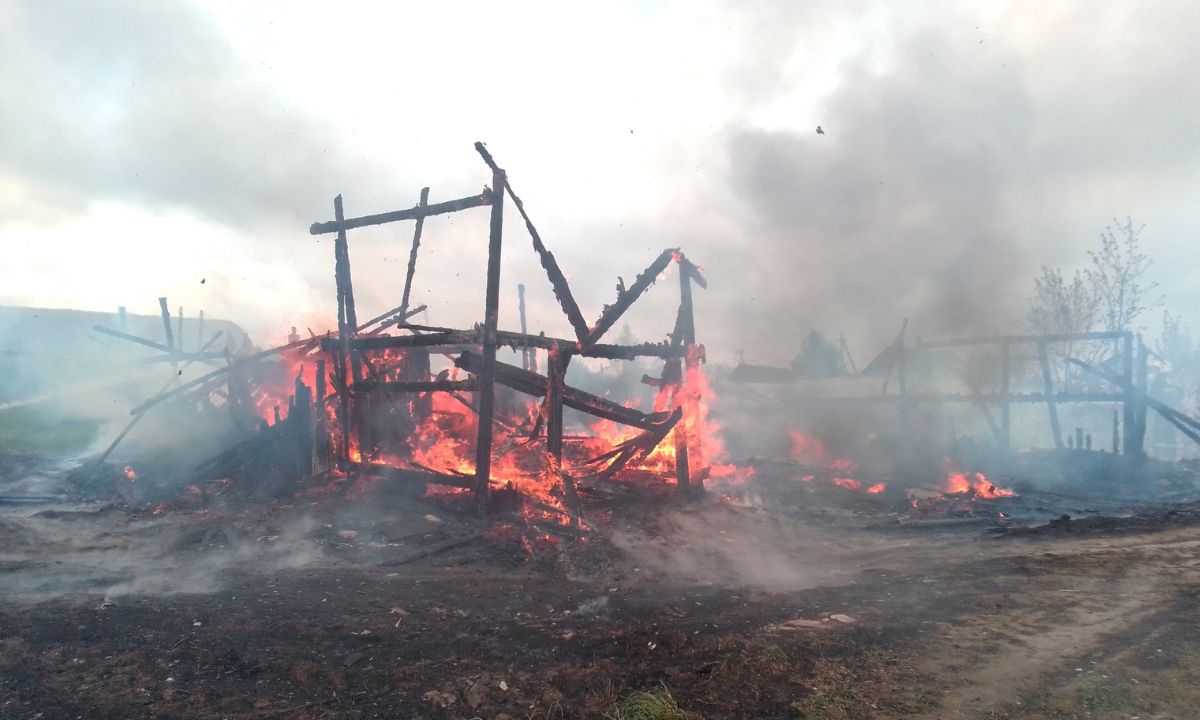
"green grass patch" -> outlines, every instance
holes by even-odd
[[[100,428],[100,423],[90,420],[57,417],[28,407],[17,407],[0,411],[0,452],[24,453],[53,456],[65,456],[78,453],[86,449],[96,438]]]
[[[653,690],[634,693],[621,701],[605,716],[609,720],[691,720],[695,717],[681,708],[668,689],[664,685]]]

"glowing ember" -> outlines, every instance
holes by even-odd
[[[137,474],[130,466],[126,465],[123,469],[123,472],[126,478],[132,482],[135,482],[137,479]]]

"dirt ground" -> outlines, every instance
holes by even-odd
[[[457,718],[534,719],[626,717],[630,694],[645,691],[672,698],[689,718],[1195,718],[1200,704],[1200,530],[1190,513],[1163,513],[1153,521],[1064,526],[1037,533],[996,535],[979,523],[907,524],[847,512],[792,516],[716,501],[639,508],[635,521],[610,520],[585,542],[529,537],[505,526],[486,525],[425,500],[369,493],[361,497],[234,508],[173,509],[158,513],[102,502],[0,508],[0,718]]]

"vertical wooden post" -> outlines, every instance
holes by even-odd
[[[695,347],[696,341],[695,333],[691,265],[684,255],[679,254],[677,260],[679,266],[680,288],[680,302],[677,328],[684,352],[684,369],[680,376],[678,390],[679,404],[683,409],[683,418],[675,425],[676,465],[679,489],[692,497],[703,493],[703,477],[692,478],[690,471],[691,451],[694,446],[698,450],[700,439],[693,425],[698,415],[698,401],[688,383],[688,371],[697,370],[699,361]]]
[[[1124,454],[1137,454],[1138,450],[1136,446],[1137,402],[1136,390],[1133,385],[1134,369],[1134,358],[1133,347],[1134,333],[1126,332],[1123,337],[1122,351],[1123,350],[1122,364],[1125,392],[1122,404],[1123,450]]]
[[[1112,443],[1111,447],[1113,455],[1120,453],[1120,429],[1119,412],[1115,407],[1113,410],[1112,435]]]
[[[518,284],[519,313],[520,327],[520,331],[523,335],[527,334],[526,310],[525,299],[525,288],[524,284]],[[526,345],[522,350],[522,368],[527,371],[531,370],[529,359],[530,348]]]
[[[1064,447],[1054,391],[1053,380],[1051,375],[1046,343],[1042,341],[1037,343],[1040,365],[1043,378],[1043,385],[1055,447],[1060,450]]]
[[[128,319],[126,307],[122,305],[118,307],[119,324],[123,332],[128,332]]]
[[[162,319],[164,327],[165,339],[165,344],[173,350],[175,349],[175,345],[171,323],[171,316],[168,307],[166,297],[160,297],[159,302]]]
[[[1000,390],[1001,432],[1002,451],[1007,453],[1011,448],[1011,420],[1010,375],[1010,343],[1004,342],[1001,346],[1001,386]]]
[[[563,398],[566,370],[571,358],[570,354],[561,352],[555,343],[550,350],[547,365],[547,376],[548,380],[546,401],[548,409],[546,424],[547,452],[550,456],[551,470],[559,479],[563,487],[567,507],[574,525],[578,526],[579,522],[578,498],[573,478],[563,471],[562,465],[563,445]]]
[[[200,309],[198,316],[197,345],[197,347],[203,349],[204,343],[203,332],[204,334],[204,311]]]
[[[1149,391],[1148,380],[1148,349],[1139,332],[1137,336],[1138,350],[1136,372],[1136,386],[1141,390],[1137,394],[1136,410],[1135,415],[1134,450],[1137,455],[1145,456],[1145,437],[1147,426],[1147,407],[1146,397]]]
[[[904,318],[895,346],[898,401],[897,400],[899,429],[898,436],[902,442],[902,447],[905,453],[909,453],[910,423],[911,408],[908,397],[907,379],[906,336],[908,318]]]
[[[326,396],[326,362],[324,358],[319,358],[316,364],[316,373],[314,379],[315,391],[313,414],[310,431],[312,435],[312,441],[311,472],[315,474],[329,469],[329,452],[328,435],[326,431],[326,410],[325,406]]]
[[[406,318],[410,302],[410,295],[423,229],[425,215],[419,215],[415,222],[414,236],[412,241],[399,314],[401,318]],[[429,188],[425,187],[421,189],[418,207],[428,206]]]
[[[506,177],[503,169],[497,168],[493,170],[491,214],[490,218],[487,275],[486,280],[481,369],[479,375],[478,405],[479,409],[476,454],[475,490],[478,514],[486,514],[489,490],[495,397],[495,375],[501,259],[504,195]]]
[[[349,393],[347,389],[350,382],[350,365],[357,365],[352,361],[350,343],[357,319],[353,318],[352,291],[347,287],[349,278],[348,267],[347,237],[344,228],[339,227],[334,243],[335,255],[335,282],[337,294],[339,315],[338,322],[340,350],[335,357],[336,375],[338,383],[339,411],[338,416],[342,440],[340,444],[340,459],[345,462],[349,460],[351,426]],[[334,200],[335,219],[340,223],[344,220],[342,197],[339,193]]]

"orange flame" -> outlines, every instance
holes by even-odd
[[[993,499],[1001,497],[1012,497],[1016,494],[1011,490],[999,487],[991,483],[982,472],[973,472],[969,473],[959,470],[949,458],[943,460],[943,467],[942,490],[947,494],[968,494],[986,499]]]

